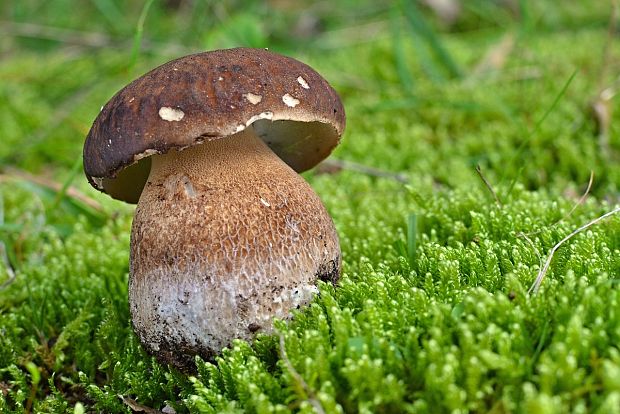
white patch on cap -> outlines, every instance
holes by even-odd
[[[92,182],[94,183],[97,189],[102,190],[104,189],[103,182],[103,177],[91,177]]]
[[[255,105],[261,102],[262,101],[262,97],[261,95],[257,95],[249,92],[245,94],[242,95],[252,104]]]
[[[300,103],[300,101],[289,94],[286,94],[282,96],[282,100],[286,105],[290,107],[294,107]]]
[[[297,78],[297,82],[305,89],[309,89],[310,87],[306,81],[302,76],[300,76]]]
[[[177,108],[167,107],[161,107],[159,110],[159,115],[163,120],[171,122],[172,121],[178,121],[182,120],[185,115],[185,113],[181,110]]]
[[[237,125],[236,132],[241,132],[256,121],[263,119],[265,119],[269,120],[273,119],[273,112],[269,111],[266,111],[251,117],[246,121],[245,125],[241,124]]]
[[[134,162],[136,162],[142,159],[159,153],[157,150],[153,149],[148,149],[143,152],[138,154],[135,154],[133,157]]]
[[[246,122],[246,126],[250,125],[256,121],[262,119],[266,119],[271,120],[273,117],[273,112],[267,111],[268,112],[263,112],[257,115],[255,115],[250,118]]]

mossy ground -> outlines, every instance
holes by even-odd
[[[124,412],[149,408],[179,412],[364,412],[368,413],[435,412],[620,412],[620,219],[614,216],[572,238],[557,251],[538,295],[527,293],[550,249],[573,230],[617,206],[620,177],[617,99],[600,91],[615,89],[620,66],[618,32],[609,29],[612,2],[508,2],[467,1],[455,23],[448,25],[420,4],[338,1],[301,7],[292,2],[154,2],[144,17],[141,54],[133,47],[143,3],[59,0],[52,2],[10,2],[0,5],[0,207],[0,412]],[[339,163],[305,174],[335,219],[343,248],[344,274],[338,287],[322,286],[320,297],[288,323],[278,323],[279,334],[248,343],[238,342],[213,364],[197,360],[198,374],[192,378],[160,365],[144,353],[131,330],[127,301],[128,246],[132,209],[92,190],[81,175],[82,141],[101,105],[121,86],[153,66],[191,51],[239,45],[265,47],[305,60],[326,77],[342,95],[348,114],[347,134],[332,157],[396,174],[382,178]],[[591,104],[598,102],[610,110],[608,120],[595,116]],[[595,177],[586,201],[578,204],[592,171]],[[476,171],[477,166],[494,191],[489,190]]]

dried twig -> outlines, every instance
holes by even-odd
[[[358,172],[366,175],[392,179],[404,184],[407,184],[409,181],[405,174],[396,173],[379,169],[372,167],[349,161],[333,159],[327,159],[318,165],[315,169],[316,172],[320,174],[332,174],[344,170],[348,170]]]
[[[5,181],[18,179],[21,180],[29,181],[40,186],[50,189],[56,192],[61,192],[63,185],[42,176],[36,176],[25,171],[14,168],[7,168],[5,174],[0,174],[0,182]],[[103,212],[104,210],[100,203],[84,194],[72,186],[71,186],[66,189],[66,196],[73,198],[81,202],[87,206],[98,212]]]
[[[594,177],[594,173],[595,172],[591,171],[589,181],[586,189],[582,195],[579,199],[573,206],[570,211],[563,216],[559,219],[547,227],[548,228],[554,227],[559,223],[570,217],[573,213],[586,199],[591,189],[593,182]],[[544,230],[537,230],[539,231],[530,232],[526,234],[524,233],[519,233],[519,236],[526,238],[528,236],[529,236],[541,233]]]
[[[279,340],[280,356],[286,367],[288,372],[293,378],[296,383],[302,388],[304,392],[308,397],[308,401],[313,407],[316,413],[321,414],[325,414],[325,411],[320,402],[316,397],[314,393],[299,373],[296,371],[288,357],[286,352],[284,335],[280,331],[279,336]]]
[[[591,171],[590,178],[586,189],[583,194],[580,198],[574,205],[569,212],[546,228],[550,228],[555,226],[559,223],[571,216],[578,206],[580,206],[585,200],[591,189],[593,182],[595,172]],[[544,268],[543,260],[538,251],[533,241],[528,237],[540,233],[544,230],[538,230],[538,231],[527,233],[520,232],[516,235],[526,240],[530,245],[533,249],[538,257],[541,268]]]
[[[582,195],[567,214],[566,214],[556,222],[552,225],[554,225],[567,218],[571,216],[574,211],[584,202],[589,194],[590,190],[591,190],[594,178],[594,171],[591,171],[588,183],[586,189]]]
[[[476,165],[476,171],[483,182],[494,198],[496,202],[499,206],[502,206],[501,200],[499,198],[497,194],[490,183],[483,174],[479,165]]]
[[[528,294],[537,293],[548,271],[555,252],[567,241],[576,235],[612,215],[620,212],[620,207],[616,207],[615,209],[602,215],[580,227],[565,237],[550,250],[548,257],[538,274],[534,282],[528,291]]]
[[[140,404],[135,400],[131,398],[122,395],[118,395],[118,396],[126,406],[127,405],[133,412],[143,412],[147,414],[165,414],[165,412]]]
[[[107,48],[105,47],[126,48],[131,44],[131,40],[115,38],[103,33],[81,31],[51,26],[42,25],[30,23],[22,23],[10,21],[0,21],[0,34],[7,36],[32,38],[52,40],[61,43],[74,45],[91,48]],[[184,54],[195,52],[195,50],[178,43],[168,42],[162,43],[153,41],[145,38],[142,43],[142,48],[150,50],[156,49],[160,51],[165,50],[174,54]]]
[[[71,30],[57,27],[40,25],[31,23],[21,23],[9,21],[0,21],[0,30],[4,35],[44,39],[83,46],[97,48],[106,47],[114,43],[112,38],[102,33]]]

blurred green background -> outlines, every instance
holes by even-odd
[[[600,36],[589,43],[601,59],[589,62],[591,49],[571,50],[571,36],[586,37],[607,26],[612,3],[583,1],[454,0],[394,1],[383,2],[346,0],[298,2],[290,0],[250,1],[163,0],[159,1],[84,0],[20,1],[4,0],[0,6],[0,163],[39,172],[48,167],[70,168],[80,153],[80,145],[100,107],[114,92],[145,71],[172,58],[198,51],[239,46],[266,47],[310,63],[336,87],[353,117],[348,134],[368,132],[362,126],[372,123],[354,117],[391,116],[393,123],[408,123],[408,128],[429,125],[423,136],[406,137],[415,140],[440,141],[447,128],[453,136],[480,116],[491,122],[487,131],[504,121],[515,124],[510,128],[523,134],[552,103],[541,101],[536,91],[543,85],[559,90],[574,71],[584,70],[592,96],[596,96],[606,40]],[[492,142],[491,151],[467,148],[472,160],[502,168],[508,160],[492,153],[500,144]],[[344,158],[365,161],[366,144],[356,149],[354,136],[342,150]],[[547,183],[547,178],[531,170],[525,173],[526,183],[536,186]],[[556,50],[547,50],[548,44],[537,46],[543,36],[554,37],[573,32],[560,38]],[[407,170],[410,166],[385,157],[381,162],[396,170]],[[476,96],[480,84],[496,88],[496,95]],[[565,167],[571,178],[584,179],[573,163]],[[504,79],[511,83],[509,91],[498,91]],[[570,60],[569,64],[555,57],[561,50]],[[451,180],[440,167],[436,179]],[[489,133],[476,129],[462,132],[488,136]],[[483,146],[489,138],[477,137]],[[510,136],[501,138],[510,141],[521,138]],[[550,159],[539,160],[539,164],[548,164]],[[518,94],[521,102],[510,102]]]

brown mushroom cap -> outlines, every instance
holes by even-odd
[[[281,159],[298,172],[307,170],[328,156],[338,143],[345,126],[345,116],[342,104],[336,92],[316,71],[299,61],[261,49],[239,48],[194,54],[171,61],[138,78],[117,93],[103,108],[94,122],[84,145],[84,169],[90,183],[96,188],[118,199],[133,203],[137,202],[150,170],[150,155],[179,150],[207,141],[225,138],[252,126],[256,132]]]

